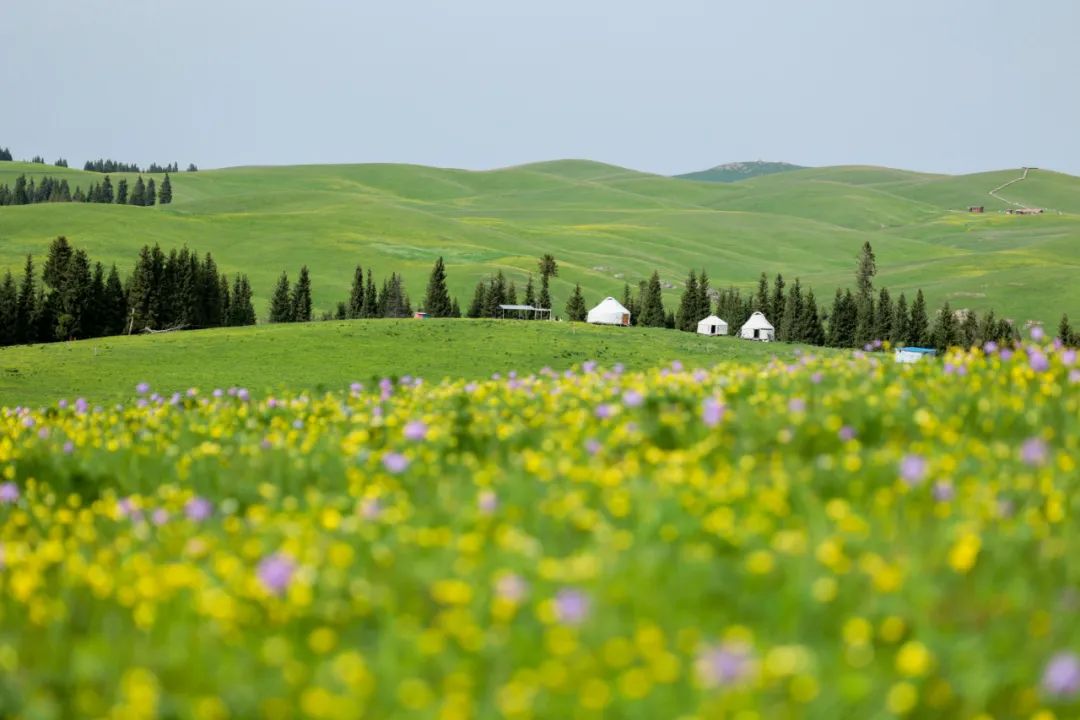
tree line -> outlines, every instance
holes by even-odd
[[[163,205],[172,203],[172,190],[170,176],[166,173],[159,189],[155,184],[155,179],[149,178],[145,183],[141,175],[130,186],[126,178],[120,179],[115,187],[107,174],[101,183],[92,183],[86,193],[78,185],[73,192],[66,178],[41,177],[38,182],[24,174],[18,177],[13,188],[5,184],[0,185],[0,206],[10,206],[52,202],[79,202],[141,206],[153,206],[156,202]]]
[[[158,246],[141,248],[132,274],[123,283],[115,263],[107,271],[101,262],[92,263],[87,253],[62,236],[51,242],[39,277],[32,254],[28,255],[19,282],[8,269],[0,283],[0,345],[61,341],[147,331],[255,324],[251,287],[246,275],[236,274],[231,281],[219,271],[210,253],[201,258],[186,247],[166,253]]]
[[[178,163],[174,162],[163,165],[151,163],[144,169],[135,163],[124,163],[109,159],[87,160],[83,166],[84,171],[103,173],[130,173],[135,174],[139,173],[156,174],[180,172]],[[2,147],[0,151],[0,161],[14,161],[10,148]],[[53,162],[56,167],[68,168],[68,161],[62,157]],[[46,164],[45,158],[36,154],[29,162],[36,164]],[[196,172],[199,168],[193,163],[189,163],[186,172]]]

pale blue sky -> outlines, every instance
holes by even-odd
[[[546,0],[542,2],[506,0],[185,0],[92,3],[81,0],[0,0],[0,142],[19,156],[67,157],[74,165],[99,155],[129,162],[196,162],[201,166],[382,161],[483,169],[565,157],[588,158],[664,174],[689,171],[729,161],[765,159],[812,165],[859,163],[958,173],[1030,165],[1080,174],[1080,3],[1075,0],[743,0]]]

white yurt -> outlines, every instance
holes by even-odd
[[[741,328],[740,337],[746,339],[762,341],[767,342],[775,340],[775,329],[760,311],[755,311]]]
[[[727,336],[729,328],[727,322],[715,315],[710,315],[700,321],[697,325],[697,333],[712,336]]]
[[[594,324],[604,324],[630,326],[630,312],[620,303],[611,297],[608,297],[587,313],[587,322]]]

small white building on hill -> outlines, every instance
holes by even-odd
[[[741,328],[740,337],[746,339],[768,342],[775,340],[775,329],[773,326],[760,311],[755,311]]]
[[[587,313],[587,322],[593,324],[602,324],[630,326],[630,311],[612,297],[608,297]]]
[[[699,322],[697,326],[697,333],[712,336],[725,336],[728,334],[729,326],[724,320],[715,315],[710,315]]]

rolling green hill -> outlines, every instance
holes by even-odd
[[[933,306],[948,298],[955,307],[992,308],[1011,318],[1055,323],[1063,310],[1080,317],[1080,288],[1072,280],[1080,266],[1080,178],[1037,169],[1002,192],[1005,199],[1051,209],[1041,216],[1018,217],[1001,214],[1006,205],[986,195],[989,190],[1021,174],[1017,169],[955,177],[860,166],[790,170],[729,183],[702,182],[658,176],[588,161],[566,160],[481,172],[386,164],[231,168],[173,175],[174,204],[149,208],[80,204],[51,204],[0,208],[0,268],[19,269],[27,252],[42,256],[49,241],[61,233],[102,261],[117,262],[126,273],[144,242],[212,252],[222,270],[250,273],[258,313],[264,317],[275,277],[284,269],[294,278],[301,264],[310,265],[317,313],[346,298],[354,266],[359,263],[379,277],[402,271],[414,301],[421,299],[430,267],[437,256],[446,257],[451,292],[466,306],[476,281],[501,268],[522,289],[538,255],[551,251],[562,269],[552,289],[559,315],[574,284],[580,282],[590,305],[659,269],[672,304],[689,268],[706,267],[714,284],[752,285],[762,270],[811,283],[825,304],[838,284],[850,285],[858,247],[870,240],[878,256],[879,280],[897,291],[924,287]],[[61,175],[85,188],[102,175],[39,165],[0,162],[0,183],[12,184],[19,173]],[[984,215],[967,214],[968,205],[986,205]]]
[[[676,177],[684,179],[713,182],[735,182],[754,177],[802,169],[802,166],[781,162],[752,161],[750,162],[738,162],[719,165],[706,170],[677,175]]]
[[[216,388],[245,387],[254,392],[288,390],[292,392],[339,390],[356,381],[367,383],[382,377],[410,375],[432,381],[450,378],[484,378],[496,373],[533,374],[545,366],[559,372],[591,359],[609,368],[621,363],[628,369],[643,369],[679,359],[688,366],[708,367],[725,360],[767,361],[774,356],[792,356],[799,346],[744,341],[731,337],[709,337],[651,328],[600,327],[576,323],[481,320],[418,320],[406,319],[279,324],[150,335],[113,337],[42,345],[0,348],[0,406],[41,405],[81,396],[94,403],[129,399],[137,383],[149,382],[156,392],[167,394],[195,387],[206,393]],[[801,348],[818,354],[834,352],[823,348]]]

